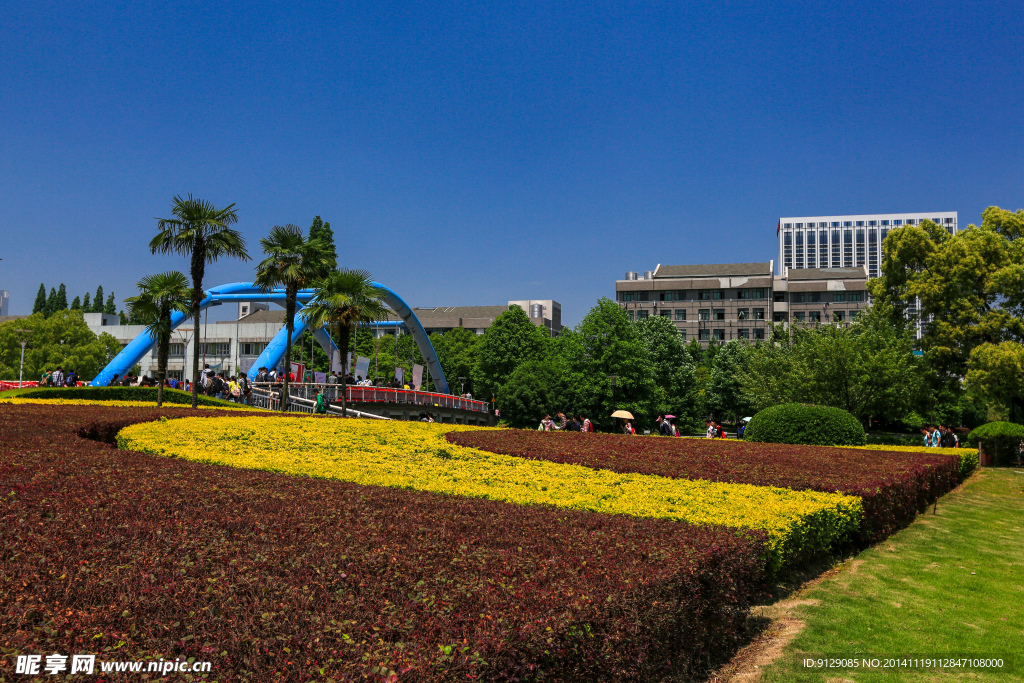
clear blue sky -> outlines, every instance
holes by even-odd
[[[222,206],[235,201],[252,252],[272,225],[293,222],[307,228],[316,213],[333,224],[343,265],[368,269],[416,306],[502,304],[509,299],[553,298],[562,302],[565,321],[575,324],[624,272],[666,263],[765,261],[776,256],[775,225],[780,215],[958,210],[962,226],[977,221],[984,207],[1024,208],[1024,2],[592,3],[388,2],[342,3],[80,2],[3,3],[0,18],[0,289],[11,290],[11,313],[29,313],[39,283],[68,285],[70,299],[101,284],[121,301],[144,274],[188,265],[182,258],[149,256],[146,246],[175,194],[193,193]],[[249,279],[252,266],[230,261],[209,268],[207,285]]]

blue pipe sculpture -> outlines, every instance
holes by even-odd
[[[409,306],[391,289],[378,283],[371,283],[382,291],[384,301],[402,320],[412,334],[423,357],[437,390],[442,393],[449,393],[449,387],[435,351],[422,325]],[[285,293],[283,289],[264,292],[251,283],[232,283],[209,288],[200,306],[200,310],[232,301],[275,302],[284,305]],[[122,377],[134,367],[155,345],[155,339],[149,332],[144,330],[98,373],[90,386],[106,386],[116,374]],[[283,327],[274,337],[254,363],[253,367],[276,368],[283,358],[286,344],[287,329]],[[307,327],[307,323],[298,312],[316,293],[312,290],[301,290],[298,294],[298,306],[292,338],[293,343]],[[314,331],[314,336],[328,355],[332,358],[337,346],[326,331],[319,329]],[[174,312],[171,319],[172,330],[188,320],[191,315]]]

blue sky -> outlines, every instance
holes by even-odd
[[[0,12],[0,289],[11,290],[11,313],[29,313],[39,283],[68,285],[70,298],[102,285],[122,300],[144,274],[175,268],[188,272],[185,259],[150,255],[145,247],[176,194],[192,193],[221,205],[237,203],[241,229],[258,257],[258,240],[275,223],[308,226],[317,213],[333,224],[343,265],[366,268],[416,306],[501,304],[510,299],[553,298],[562,302],[564,320],[574,325],[626,270],[644,271],[659,263],[765,261],[776,256],[775,225],[780,215],[958,210],[962,226],[979,220],[984,207],[1024,208],[1024,40],[1024,2],[695,3],[297,2],[268,5],[185,2],[3,3]],[[250,279],[251,264],[224,261],[208,269],[207,285]]]

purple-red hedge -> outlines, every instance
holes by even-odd
[[[709,664],[729,656],[742,630],[748,600],[762,588],[761,545],[725,529],[381,488],[224,467],[121,451],[78,433],[106,439],[124,424],[209,411],[78,406],[0,406],[0,679],[13,678],[14,654],[90,654],[122,661],[182,657],[213,661],[212,679],[223,681],[655,680],[701,676]]]
[[[690,439],[659,437],[632,437],[608,434],[514,430],[454,432],[447,435],[449,442],[507,455],[581,465],[598,469],[723,482],[778,486],[790,489],[845,493],[863,498],[864,516],[859,541],[870,542],[880,540],[910,523],[916,515],[959,483],[958,459],[953,456],[795,445],[756,443],[717,439]]]

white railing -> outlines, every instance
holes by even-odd
[[[350,403],[388,403],[443,408],[450,408],[482,413],[490,413],[490,405],[486,402],[445,394],[380,387],[367,387],[346,385],[346,401]],[[303,383],[289,384],[289,396],[315,401],[315,396],[322,390],[326,399],[332,403],[340,401],[342,385]],[[257,386],[273,393],[280,385],[254,384],[254,390]]]

